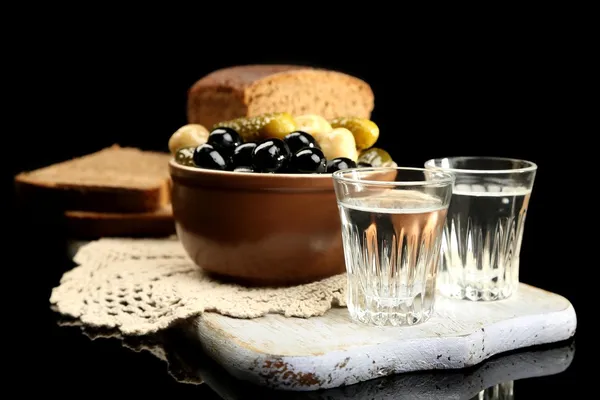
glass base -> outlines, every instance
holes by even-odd
[[[420,313],[381,312],[369,310],[355,310],[349,309],[351,318],[356,322],[367,325],[382,326],[396,326],[413,325],[425,322],[431,317],[432,313],[428,311]]]
[[[359,302],[349,301],[347,307],[351,318],[356,322],[367,325],[382,326],[398,326],[413,325],[425,322],[433,315],[433,296],[429,296],[425,300],[420,296],[410,299],[385,298],[362,296],[353,298]]]
[[[475,301],[494,301],[508,299],[516,292],[516,286],[510,285],[500,288],[496,287],[486,288],[481,288],[480,286],[470,285],[460,286],[462,285],[443,284],[445,285],[439,285],[438,290],[444,296],[455,299]]]

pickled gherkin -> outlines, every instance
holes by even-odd
[[[295,121],[291,115],[287,113],[283,113],[271,119],[261,127],[259,131],[259,135],[261,139],[274,138],[283,139],[287,135],[292,132],[296,130],[296,125]]]
[[[396,165],[389,153],[382,149],[373,147],[367,150],[362,151],[359,155],[358,160],[359,163],[365,163],[369,164],[373,167],[388,167]]]
[[[352,132],[355,140],[358,151],[370,148],[375,144],[379,137],[379,127],[372,121],[368,119],[353,117],[342,117],[331,120],[330,123],[333,128],[345,128]]]
[[[195,166],[195,164],[193,160],[194,150],[195,152],[196,147],[184,147],[177,150],[175,156],[175,160],[178,164],[186,166]]]
[[[281,139],[286,135],[296,130],[296,124],[291,114],[287,113],[270,113],[252,117],[243,117],[215,124],[212,129],[220,127],[228,127],[237,131],[245,142],[250,142],[270,138],[276,138]]]

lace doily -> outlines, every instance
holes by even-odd
[[[308,284],[284,288],[248,288],[239,285],[219,282],[205,274],[188,258],[177,238],[161,239],[119,239],[107,238],[92,242],[81,247],[73,259],[78,266],[64,274],[58,287],[53,289],[50,300],[55,310],[66,316],[79,319],[85,325],[101,328],[117,328],[123,335],[146,335],[166,328],[179,321],[197,316],[204,312],[214,312],[237,318],[257,318],[269,313],[276,313],[291,317],[306,318],[321,315],[334,306],[346,306],[345,295],[346,279],[344,274]]]

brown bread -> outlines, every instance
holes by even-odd
[[[175,234],[175,226],[171,206],[169,205],[159,210],[153,212],[137,213],[103,213],[83,211],[66,211],[65,218],[66,231],[70,238],[87,239],[91,239],[103,237],[164,237]]]
[[[168,169],[169,154],[145,151],[133,148],[125,148],[115,145],[94,153],[28,172],[23,172],[15,177],[16,188],[19,195],[38,201],[51,202],[66,210],[74,210],[104,212],[143,212],[159,210],[170,203],[170,179]]]
[[[340,72],[293,65],[248,65],[226,68],[212,72],[195,83],[188,92],[187,114],[189,123],[197,123],[209,128],[216,123],[240,117],[254,116],[266,113],[279,112],[288,112],[293,115],[310,114],[317,114],[329,119],[342,116],[354,116],[369,119],[374,106],[374,95],[370,86],[365,82],[357,78]]]

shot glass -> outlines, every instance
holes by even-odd
[[[438,288],[441,293],[449,297],[477,301],[489,301],[505,299],[511,296],[518,288],[519,278],[519,260],[526,215],[537,168],[535,164],[529,161],[505,158],[483,157],[455,157],[428,160],[424,163],[426,169],[453,173],[455,177],[452,199],[448,211],[442,242],[440,272],[438,280]]]
[[[341,220],[343,245],[347,275],[347,307],[352,320],[369,325],[388,326],[411,325],[427,321],[434,312],[436,279],[443,227],[452,192],[453,175],[442,171],[432,173],[422,168],[351,168],[333,173],[334,186]]]

